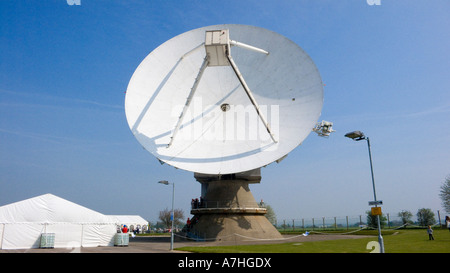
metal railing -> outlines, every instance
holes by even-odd
[[[220,208],[228,209],[230,208],[243,209],[264,208],[266,208],[265,207],[264,203],[250,202],[241,202],[233,200],[234,201],[207,201],[204,200],[196,202],[191,202],[191,209],[222,209]]]

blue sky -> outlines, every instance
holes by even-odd
[[[312,217],[352,216],[362,214],[369,209],[368,203],[373,197],[366,142],[354,142],[344,137],[347,132],[360,130],[370,137],[378,199],[383,200],[383,212],[393,215],[404,209],[416,213],[419,208],[431,208],[444,214],[439,197],[439,189],[450,170],[450,91],[450,15],[450,3],[446,1],[381,0],[381,5],[368,5],[365,0],[221,1],[118,1],[81,0],[81,5],[68,5],[66,0],[38,1],[0,1],[0,206],[47,193],[51,193],[105,214],[138,214],[151,221],[156,221],[159,211],[170,206],[171,188],[157,183],[161,179],[176,183],[175,207],[183,209],[187,218],[191,199],[200,196],[200,185],[189,172],[162,165],[138,143],[129,130],[124,111],[125,90],[135,69],[152,50],[172,37],[195,28],[222,23],[255,25],[280,33],[295,42],[309,54],[319,69],[324,83],[324,106],[319,120],[333,121],[336,132],[327,140],[312,134],[280,164],[272,164],[262,170],[262,183],[250,186],[256,200],[262,199],[273,207],[279,220]]]

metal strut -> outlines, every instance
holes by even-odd
[[[201,66],[193,85],[189,94],[186,101],[185,105],[181,114],[179,117],[178,121],[174,130],[170,141],[166,148],[168,148],[172,145],[173,141],[179,130],[181,126],[184,116],[187,111],[189,107],[195,92],[197,89],[199,83],[204,71],[208,65],[209,59],[208,55],[206,55]]]
[[[277,143],[277,139],[276,141],[274,135],[272,132],[268,123],[265,118],[260,111],[259,106],[252,94],[251,90],[250,89],[246,83],[236,64],[231,56],[229,49],[228,49],[226,53],[227,58],[240,82],[249,98],[262,122],[265,125],[266,129],[274,143]]]

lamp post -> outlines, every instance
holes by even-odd
[[[375,186],[374,176],[373,169],[371,152],[370,141],[369,137],[367,137],[360,131],[355,131],[348,133],[344,136],[353,139],[354,141],[367,140],[369,156],[371,172],[372,180],[373,191],[374,197],[374,202],[376,208],[378,203],[378,201],[377,200]],[[380,216],[381,215],[377,214],[378,237],[378,241],[380,246],[380,253],[384,253],[384,244],[381,232]]]
[[[165,180],[164,180],[157,182],[166,185],[172,184],[173,188],[172,195],[172,202],[171,219],[171,241],[170,248],[171,252],[173,250],[174,238],[174,192],[175,184],[173,183],[171,183]]]

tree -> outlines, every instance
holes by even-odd
[[[413,223],[411,219],[413,215],[412,214],[410,211],[402,210],[402,211],[398,213],[398,217],[400,217],[402,221],[403,225],[408,224],[409,224]]]
[[[269,221],[272,225],[276,225],[276,216],[274,211],[270,205],[265,205],[265,207],[267,210],[266,214],[265,215],[265,216]]]
[[[158,217],[166,228],[170,229],[172,224],[171,217],[171,210],[170,210],[167,208],[162,211],[159,212],[159,217]],[[184,214],[182,210],[180,209],[174,209],[174,226],[179,225],[184,225]]]
[[[370,211],[366,211],[367,217],[367,225],[373,228],[377,228],[378,226],[378,218],[376,215],[372,215],[372,212]],[[386,216],[382,215],[380,215],[380,226],[382,229],[385,225],[387,221],[387,220]]]
[[[448,175],[445,179],[444,183],[441,185],[440,198],[441,198],[443,207],[447,213],[450,213],[450,175]]]
[[[418,222],[420,226],[426,226],[435,224],[435,216],[431,209],[427,208],[421,208],[423,209],[419,209],[417,213]]]

